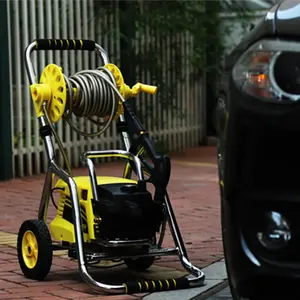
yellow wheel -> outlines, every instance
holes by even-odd
[[[33,269],[36,266],[38,258],[38,245],[37,240],[33,232],[29,230],[24,233],[22,240],[22,253],[23,259],[26,265],[29,269]]]
[[[21,226],[19,230],[17,244],[18,259],[22,271],[25,277],[32,279],[39,280],[43,280],[48,274],[50,270],[52,263],[52,259],[53,255],[52,250],[52,243],[50,234],[47,226],[44,221],[40,220],[26,220]]]

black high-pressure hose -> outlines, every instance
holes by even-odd
[[[66,189],[63,188],[55,187],[51,189],[51,193],[50,194],[51,200],[55,208],[58,209],[58,207],[54,200],[53,196],[53,192],[56,190],[60,190],[64,191]]]

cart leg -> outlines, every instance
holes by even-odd
[[[49,204],[51,190],[52,184],[52,172],[50,168],[48,168],[45,179],[43,188],[41,200],[38,213],[38,219],[43,220],[46,222],[47,212]]]
[[[194,278],[189,278],[190,284],[193,282],[195,285],[199,285],[203,283],[205,279],[205,277],[204,273],[200,269],[196,267],[189,261],[185,246],[184,245],[180,232],[170,201],[170,199],[167,193],[166,192],[165,199],[165,203],[168,216],[168,221],[173,239],[174,239],[175,246],[178,248],[179,256],[180,259],[182,264],[188,272],[189,272],[195,276]]]

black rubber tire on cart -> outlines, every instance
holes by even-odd
[[[151,267],[155,260],[155,257],[143,257],[139,258],[134,259],[134,258],[129,259],[125,259],[124,261],[128,268],[128,269],[139,272],[142,272],[146,270]]]
[[[49,230],[47,226],[43,220],[25,220],[21,226],[18,233],[17,244],[17,249],[19,264],[22,271],[25,277],[30,279],[42,281],[48,274],[51,268],[53,256],[52,243],[51,236]]]

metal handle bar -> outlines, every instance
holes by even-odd
[[[47,39],[37,39],[27,46],[25,52],[25,62],[26,70],[28,74],[30,84],[38,83],[36,73],[31,59],[31,55],[33,51],[46,50],[82,50],[95,51],[99,56],[100,54],[103,64],[108,64],[109,60],[108,56],[105,50],[99,45],[93,41],[89,40],[81,40],[63,39],[59,40]]]
[[[134,162],[137,172],[138,180],[144,180],[144,176],[140,159],[131,153],[127,151],[121,150],[104,150],[102,151],[90,151],[83,153],[81,157],[82,161],[86,162],[88,166],[90,176],[93,195],[96,201],[100,198],[98,198],[97,185],[97,179],[94,165],[91,159],[91,158],[112,157],[118,157],[131,160]]]

